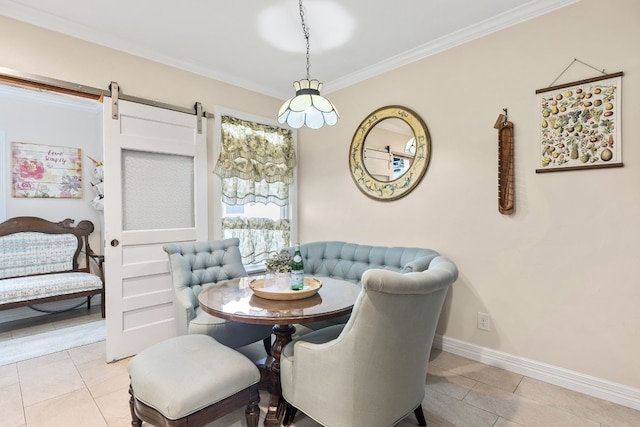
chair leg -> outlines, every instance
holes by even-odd
[[[142,421],[137,415],[135,412],[134,405],[134,396],[133,391],[131,386],[130,384],[129,391],[130,396],[129,403],[130,410],[132,421],[131,423],[132,427],[141,427],[142,425]]]
[[[257,385],[253,387],[252,386],[250,399],[245,411],[247,427],[258,427],[260,411],[259,408],[259,403],[260,399],[258,386]]]
[[[285,412],[283,418],[282,425],[286,427],[287,426],[289,426],[295,417],[297,410],[294,406],[287,402],[286,403],[285,408]]]
[[[426,420],[425,419],[423,410],[421,405],[420,405],[414,410],[414,414],[416,417],[420,426],[427,426]]]

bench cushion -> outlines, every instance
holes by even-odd
[[[0,280],[0,305],[20,301],[33,300],[46,297],[77,293],[78,292],[102,289],[102,282],[99,276],[93,274],[80,272],[67,272],[24,277],[18,277]]]
[[[260,373],[255,364],[242,354],[219,343],[209,336],[203,335],[184,335],[165,340],[142,351],[132,358],[128,365],[128,370],[131,380],[131,385],[136,399],[155,409],[170,420],[180,419],[233,395],[260,381]]]

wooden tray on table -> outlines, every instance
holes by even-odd
[[[256,296],[267,299],[274,300],[297,300],[311,297],[317,293],[322,286],[322,283],[319,279],[311,277],[304,277],[304,286],[302,290],[293,290],[288,286],[284,288],[275,285],[267,284],[264,278],[254,279],[250,281],[249,286]]]

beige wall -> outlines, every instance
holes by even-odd
[[[639,237],[640,196],[636,187],[640,179],[639,154],[633,123],[640,115],[640,57],[636,52],[640,43],[640,5],[634,0],[584,1],[329,95],[343,116],[336,126],[315,131],[300,130],[300,241],[335,239],[369,244],[418,246],[436,249],[456,262],[460,270],[439,332],[456,339],[634,387],[640,387],[639,336],[640,267],[635,250]],[[125,93],[186,106],[200,100],[209,111],[217,104],[270,118],[282,101],[0,17],[0,66],[97,87],[106,87],[110,81],[117,81]],[[538,127],[535,90],[549,85],[575,57],[609,72],[623,71],[623,168],[536,174]],[[369,200],[354,186],[348,171],[348,149],[354,130],[363,118],[378,107],[397,103],[415,110],[426,121],[432,138],[433,158],[423,182],[404,199],[388,203]],[[516,214],[501,216],[497,209],[497,132],[492,126],[505,106],[515,126]],[[558,83],[596,76],[596,71],[576,63]],[[476,329],[476,312],[490,313],[492,330],[486,333]]]
[[[640,309],[640,271],[637,244],[640,240],[640,191],[636,188],[640,180],[639,149],[634,124],[640,114],[640,54],[640,4],[634,0],[584,1],[329,95],[342,115],[336,127],[300,132],[300,241],[335,239],[371,244],[419,246],[436,249],[456,262],[461,272],[439,331],[449,337],[634,387],[640,387]],[[535,90],[549,86],[575,57],[610,73],[623,71],[623,168],[538,174],[538,122]],[[374,109],[391,104],[405,105],[423,116],[432,137],[432,160],[423,182],[405,198],[392,202],[373,201],[360,193],[348,174],[348,149],[357,124]],[[508,217],[498,213],[497,130],[492,127],[504,107],[515,127],[515,166],[516,212]],[[556,84],[597,76],[596,71],[576,62]],[[491,314],[491,332],[477,330],[478,311]]]

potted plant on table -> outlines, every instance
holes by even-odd
[[[288,251],[281,251],[265,261],[265,265],[267,274],[266,281],[272,278],[275,278],[275,286],[284,288],[289,287],[292,257]]]

